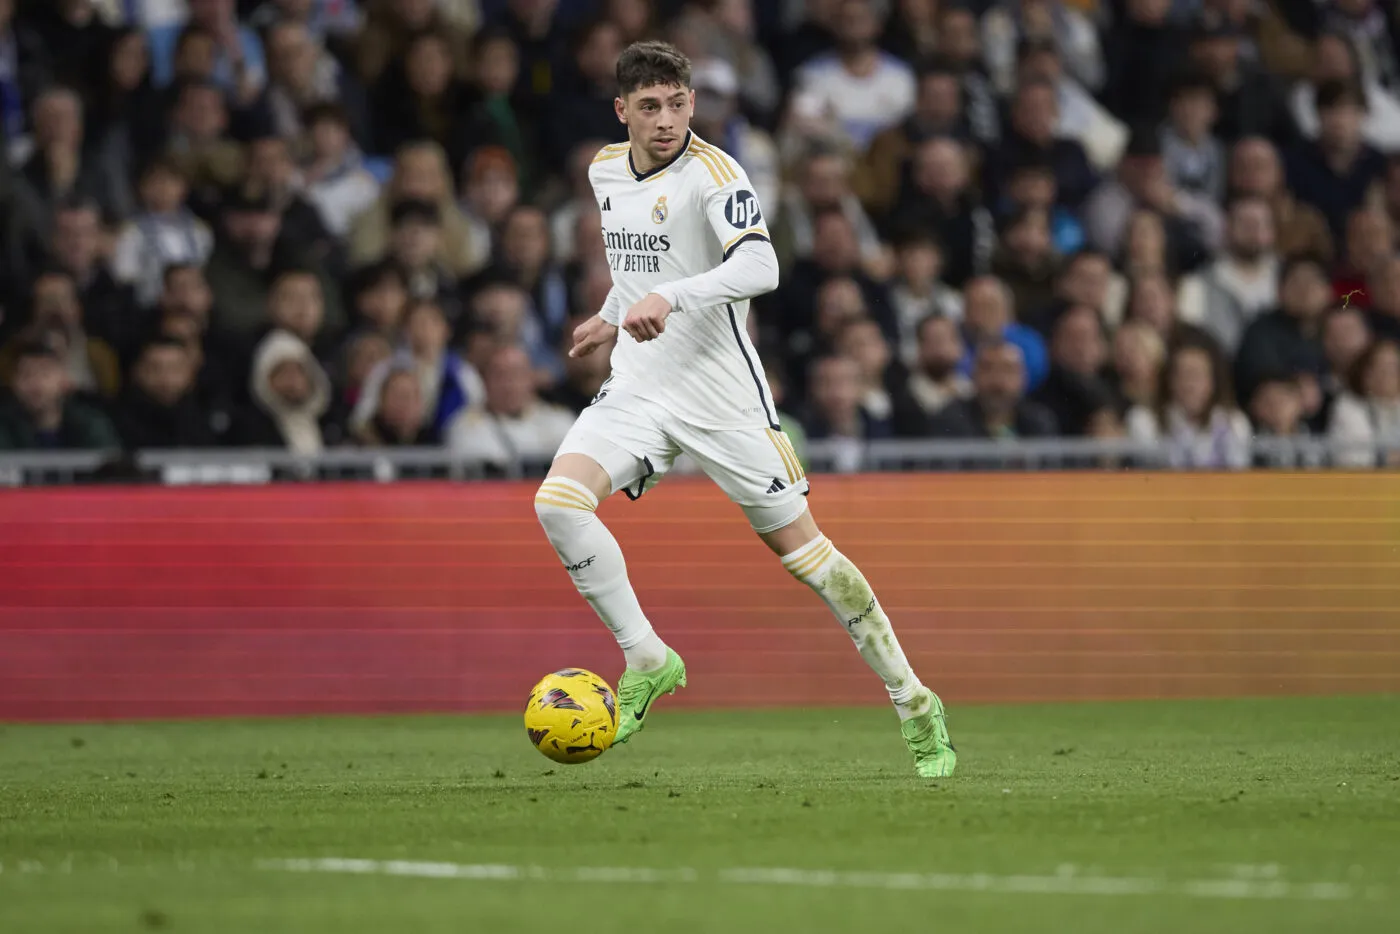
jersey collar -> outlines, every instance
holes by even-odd
[[[654,167],[645,173],[639,173],[635,167],[630,149],[627,158],[627,168],[635,181],[641,182],[657,175],[669,168],[687,152],[691,144],[693,137],[692,131],[688,130],[682,146],[671,159]]]

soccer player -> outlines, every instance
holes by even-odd
[[[570,356],[588,355],[616,338],[611,376],[565,438],[534,502],[542,526],[577,588],[612,632],[625,657],[626,669],[619,681],[619,724],[614,742],[623,743],[643,727],[654,700],[687,684],[683,660],[656,635],[632,588],[618,543],[594,512],[601,500],[620,489],[635,500],[662,477],[681,453],[687,454],[741,507],[755,531],[791,574],[815,591],[845,627],[865,661],[883,681],[901,720],[901,732],[921,777],[951,776],[956,762],[940,700],[914,674],[881,605],[860,570],[821,533],[807,506],[808,480],[779,424],[758,359],[744,328],[750,299],[776,289],[779,269],[759,203],[742,166],[688,130],[694,107],[690,62],[672,45],[648,40],[630,45],[618,59],[616,112],[630,141],[602,148],[588,172],[600,212],[613,285],[599,314],[575,329]]]

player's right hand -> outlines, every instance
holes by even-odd
[[[599,315],[595,315],[577,327],[573,334],[574,345],[568,353],[572,359],[586,356],[598,348],[612,342],[616,338],[618,327],[608,323]]]

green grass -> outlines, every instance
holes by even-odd
[[[665,711],[632,743],[582,767],[554,766],[531,749],[516,718],[436,717],[41,727],[0,725],[0,931],[354,932],[743,931],[1222,932],[1389,931],[1400,917],[1400,698],[954,708],[951,723],[961,756],[958,777],[929,785],[914,778],[889,710],[687,714]],[[738,866],[895,872],[1051,876],[1071,864],[1080,875],[1157,880],[1154,893],[1123,895],[785,886],[726,882],[719,873]],[[533,880],[491,881],[281,872],[255,866],[262,859],[330,856],[540,866],[567,876],[582,866],[693,868],[697,881],[644,884]],[[1202,898],[1190,895],[1189,880],[1231,880],[1243,872],[1290,883],[1345,883],[1348,897],[1328,901],[1299,897]]]

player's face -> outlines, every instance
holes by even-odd
[[[694,92],[688,88],[660,85],[637,89],[614,103],[619,120],[627,126],[632,145],[642,150],[650,167],[664,162],[674,157],[682,144],[694,113]],[[638,159],[633,158],[638,168],[645,170]]]

